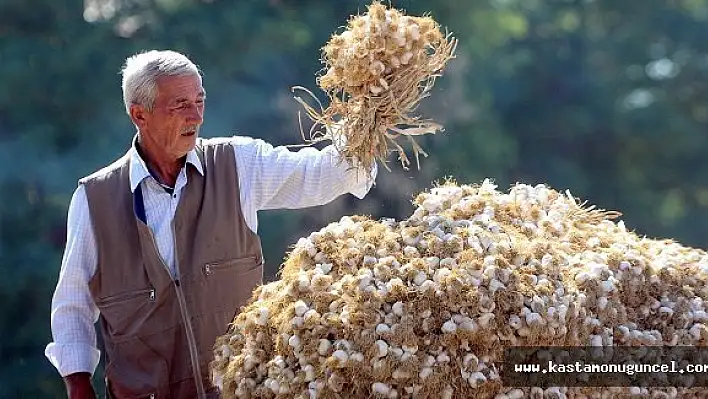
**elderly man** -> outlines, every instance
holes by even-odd
[[[299,208],[325,204],[348,192],[362,199],[370,190],[377,169],[367,176],[348,167],[332,145],[321,150],[308,148],[293,152],[247,137],[198,139],[205,105],[205,95],[199,70],[186,56],[170,51],[150,51],[129,57],[123,69],[124,107],[138,130],[127,153],[115,162],[80,181],[69,206],[67,243],[50,313],[53,339],[44,353],[65,380],[70,399],[96,397],[90,379],[100,358],[93,326],[99,318],[107,358],[106,379],[109,398],[210,398],[220,396],[211,382],[208,370],[216,337],[225,333],[230,323],[256,286],[262,283],[263,261],[257,229],[257,211],[278,208]]]

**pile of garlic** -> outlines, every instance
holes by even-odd
[[[339,149],[346,159],[369,172],[378,158],[386,166],[389,144],[395,146],[404,169],[410,164],[404,148],[396,141],[400,136],[407,137],[417,160],[419,155],[427,155],[415,141],[414,136],[442,131],[442,125],[413,114],[422,99],[428,96],[435,82],[449,60],[454,58],[457,42],[450,34],[443,34],[438,23],[429,16],[423,17],[408,16],[399,10],[374,1],[363,15],[353,16],[342,33],[333,35],[322,49],[323,74],[318,77],[318,84],[330,100],[325,108],[318,99],[318,108],[309,105],[299,97],[295,98],[302,104],[313,123],[308,141],[330,140],[336,144],[339,137],[345,137],[346,145]],[[333,134],[332,127],[339,122],[344,122]],[[311,96],[317,98],[308,90],[298,86]]]
[[[415,212],[405,221],[346,217],[298,241],[284,265],[280,280],[259,287],[247,307],[236,318],[228,334],[217,339],[212,372],[224,398],[336,398],[341,397],[414,398],[512,398],[613,397],[626,394],[666,398],[699,394],[700,390],[665,388],[503,388],[500,371],[504,347],[530,345],[576,346],[595,345],[705,345],[708,340],[708,286],[708,253],[672,242],[642,238],[610,219],[613,214],[584,208],[568,192],[564,194],[544,186],[515,185],[504,194],[489,180],[474,186],[447,183],[415,197]]]

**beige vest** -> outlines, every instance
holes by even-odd
[[[137,217],[140,213],[140,186],[131,194],[129,178],[129,157],[128,153],[111,165],[79,181],[85,186],[97,246],[98,262],[96,273],[90,281],[90,290],[102,316],[102,330],[107,361],[106,374],[111,395],[117,398],[195,398],[216,397],[216,390],[211,383],[209,364],[213,358],[213,347],[217,337],[226,333],[229,324],[249,299],[254,288],[263,282],[263,261],[260,240],[246,225],[241,210],[237,173],[232,145],[220,139],[199,139],[196,149],[203,166],[204,177],[191,164],[187,166],[188,183],[183,190],[173,223],[178,278],[174,280],[159,255],[152,233],[146,224]]]

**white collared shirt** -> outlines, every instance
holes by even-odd
[[[252,231],[257,232],[258,227],[257,212],[261,210],[301,208],[326,204],[343,194],[350,193],[361,199],[368,193],[377,175],[376,165],[369,176],[341,161],[339,152],[331,145],[319,150],[309,147],[293,152],[284,147],[275,147],[259,139],[235,136],[225,139],[233,144],[237,169],[241,205],[245,222]],[[94,326],[100,315],[90,293],[88,283],[96,271],[97,261],[96,244],[92,228],[85,189],[80,185],[74,193],[69,206],[67,225],[67,242],[51,309],[51,322],[53,341],[46,346],[45,355],[57,369],[62,377],[78,372],[94,373],[100,359]],[[160,255],[174,275],[174,251],[171,225],[182,190],[188,182],[185,167],[180,171],[172,194],[168,193],[150,174],[146,165],[133,145],[130,151],[129,180],[132,192],[139,186],[142,190],[147,222],[154,236]],[[187,156],[186,162],[195,166],[199,173],[204,174],[201,163],[194,149]]]

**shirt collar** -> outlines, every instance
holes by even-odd
[[[137,135],[135,135],[132,141],[132,144],[129,153],[130,158],[129,173],[131,192],[134,192],[140,183],[146,178],[151,177],[150,173],[145,162],[139,154],[136,147],[137,141]],[[202,164],[198,155],[196,149],[192,149],[186,156],[186,163],[192,165],[202,175],[204,176]]]

